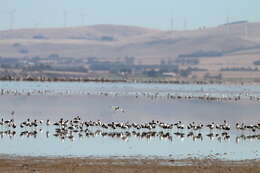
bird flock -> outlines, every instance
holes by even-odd
[[[0,122],[0,136],[2,139],[6,136],[12,139],[17,135],[18,136],[28,138],[35,138],[40,134],[45,133],[46,138],[54,137],[63,141],[65,140],[69,140],[73,141],[78,138],[102,136],[103,137],[109,137],[115,139],[120,139],[127,142],[131,137],[135,137],[139,139],[146,139],[148,140],[157,138],[169,140],[191,138],[194,141],[198,140],[202,141],[206,137],[210,139],[211,141],[215,139],[220,142],[230,140],[231,136],[231,131],[235,130],[238,134],[235,139],[237,143],[244,140],[256,140],[260,141],[260,134],[257,133],[260,131],[260,121],[251,125],[248,125],[244,123],[237,123],[233,126],[225,120],[221,123],[217,123],[213,122],[208,124],[197,123],[193,122],[185,124],[180,121],[177,121],[173,123],[166,123],[159,121],[152,120],[152,121],[143,123],[115,122],[106,123],[99,120],[95,121],[84,121],[80,116],[76,116],[69,120],[66,120],[62,118],[57,121],[45,120],[31,120],[30,118],[17,124],[14,119],[5,120],[2,118]]]
[[[246,99],[252,101],[260,102],[260,96],[254,95],[252,95],[248,92],[243,92],[237,93],[233,95],[221,93],[215,92],[217,93],[198,92],[194,93],[174,91],[172,92],[134,92],[130,93],[112,92],[103,92],[96,91],[98,92],[93,92],[77,91],[76,93],[71,90],[51,91],[53,90],[21,90],[21,91],[17,89],[0,89],[0,95],[14,95],[16,96],[25,95],[29,96],[34,95],[77,95],[77,94],[81,95],[85,95],[110,96],[116,97],[117,96],[125,96],[124,93],[128,96],[135,96],[133,97],[138,98],[142,97],[152,99],[165,98],[169,100],[194,100],[215,101],[238,101],[244,99]]]

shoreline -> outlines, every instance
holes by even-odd
[[[131,79],[110,79],[102,78],[98,79],[86,78],[52,78],[48,79],[30,78],[22,79],[18,78],[12,79],[4,79],[0,78],[0,82],[81,82],[86,83],[90,82],[101,83],[138,83],[143,84],[141,83],[148,84],[176,84],[176,85],[180,84],[180,85],[184,84],[203,85],[233,85],[237,86],[250,85],[260,85],[260,82],[256,82],[254,81],[250,82],[246,81],[239,81],[235,82],[229,81],[198,81],[178,80],[164,80],[160,79],[156,80],[143,79],[145,80]]]
[[[82,158],[56,157],[46,157],[4,156],[0,156],[0,172],[6,173],[23,172],[46,172],[50,173],[71,172],[75,173],[84,172],[129,172],[141,173],[148,172],[171,172],[173,171],[178,173],[181,172],[213,172],[211,173],[220,172],[260,172],[260,160],[229,161],[212,159],[184,159],[182,160],[168,159],[126,158],[119,158],[115,157],[105,158],[96,158],[92,157]]]

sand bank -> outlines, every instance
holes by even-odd
[[[88,173],[86,172],[97,173],[110,172],[119,173],[123,172],[128,173],[132,173],[159,172],[163,173],[170,172],[182,173],[189,172],[203,172],[212,172],[210,173],[220,172],[224,173],[227,172],[231,173],[254,172],[260,172],[260,161],[255,160],[245,161],[228,161],[212,160],[208,159],[204,160],[175,160],[145,159],[141,159],[133,158],[129,159],[125,158],[103,158],[99,159],[95,158],[68,158],[24,157],[8,157],[2,156],[0,159],[0,172],[3,173],[31,173],[35,172],[42,173],[40,172],[57,173]]]

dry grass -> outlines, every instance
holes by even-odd
[[[143,59],[144,63],[148,63],[156,57],[158,62],[162,59],[169,58],[174,58],[179,54],[185,54],[200,50],[231,50],[239,48],[245,48],[260,45],[260,23],[249,23],[248,28],[250,34],[245,38],[242,32],[245,24],[233,25],[230,28],[232,32],[228,34],[224,26],[209,28],[202,30],[180,31],[168,32],[170,31],[162,31],[138,27],[109,25],[100,25],[84,27],[37,29],[24,29],[9,31],[0,31],[0,56],[14,56],[18,57],[31,56],[46,56],[52,53],[57,53],[66,57],[73,57],[84,58],[89,56],[106,57],[110,58],[114,57],[135,56],[139,59]],[[100,39],[104,36],[114,37],[114,41],[103,41]],[[33,39],[34,35],[43,35],[48,39]],[[19,50],[25,48],[29,50],[29,54],[23,54],[19,53]],[[19,42],[22,45],[15,47],[12,45]]]
[[[84,27],[60,28],[36,29],[25,29],[9,31],[0,31],[0,56],[7,57],[31,57],[35,56],[46,57],[54,53],[64,57],[74,57],[78,58],[97,57],[113,60],[119,57],[132,56],[136,57],[136,64],[160,64],[161,60],[169,61],[167,59],[175,60],[179,54],[188,54],[200,50],[208,51],[239,50],[220,57],[208,57],[200,58],[200,63],[194,67],[208,69],[210,73],[220,73],[220,68],[248,67],[255,68],[253,62],[260,59],[260,27],[260,23],[249,23],[247,24],[239,24],[230,26],[230,33],[227,33],[227,26],[221,26],[209,28],[202,30],[180,31],[170,32],[138,27],[110,25],[100,25]],[[235,72],[226,72],[222,74],[227,77],[258,77],[259,73]],[[110,36],[115,39],[112,41],[103,41],[99,39],[103,36]],[[36,34],[42,34],[49,39],[32,39]],[[259,47],[254,49],[240,51],[239,48],[249,48],[251,47]],[[248,35],[244,36],[244,29],[245,25],[248,27]],[[23,49],[27,49],[29,52],[25,54],[19,52]],[[198,71],[198,76],[205,75]],[[21,45],[15,46],[16,42]]]

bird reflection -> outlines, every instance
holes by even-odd
[[[174,123],[167,123],[156,120],[153,120],[149,122],[142,123],[116,122],[104,123],[99,120],[95,121],[84,121],[78,115],[71,119],[69,121],[62,118],[56,121],[46,120],[46,121],[27,118],[26,120],[19,123],[16,123],[14,119],[7,120],[1,119],[0,124],[0,136],[2,140],[6,136],[12,139],[17,135],[22,138],[35,138],[44,136],[48,139],[53,138],[63,141],[67,140],[72,141],[79,139],[99,137],[115,139],[121,140],[126,142],[133,138],[140,140],[150,140],[155,139],[172,141],[175,140],[180,140],[189,139],[193,141],[202,141],[206,138],[210,141],[217,141],[219,142],[230,141],[231,137],[231,131],[235,131],[243,133],[235,137],[235,142],[239,143],[242,141],[251,141],[260,140],[260,135],[256,133],[260,130],[260,123],[258,122],[254,124],[248,125],[244,123],[236,123],[234,127],[225,120],[221,123],[212,122],[208,124],[197,123],[193,122],[186,125],[182,121],[177,121]],[[247,135],[243,134],[247,132]]]

